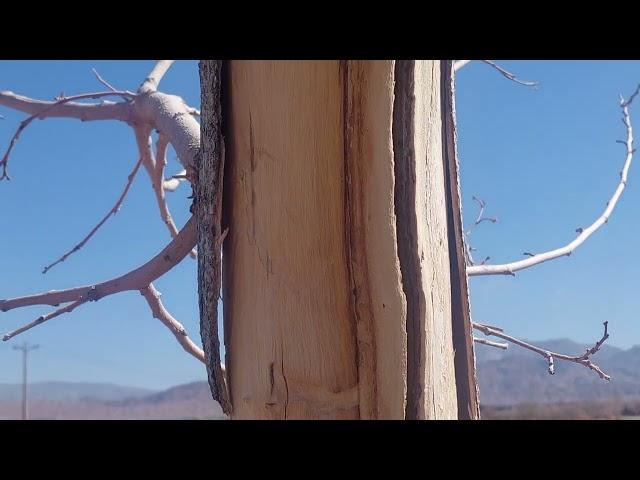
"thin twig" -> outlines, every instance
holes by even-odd
[[[112,91],[115,92],[118,90],[114,87],[108,82],[99,74],[95,68],[92,68],[92,71],[96,77],[98,81]]]
[[[550,374],[555,374],[554,359],[564,360],[582,365],[592,370],[598,374],[600,378],[609,381],[611,377],[603,372],[601,368],[590,360],[590,357],[597,353],[608,338],[609,338],[608,329],[608,322],[604,321],[604,332],[602,337],[596,343],[593,347],[587,349],[584,354],[577,356],[571,356],[550,351],[533,345],[506,334],[501,331],[485,325],[473,322],[472,324],[473,328],[489,336],[495,336],[512,343],[539,354],[547,360],[549,365],[548,369]]]
[[[487,328],[492,329],[503,333],[504,329],[498,326],[497,326],[475,322],[474,324],[478,326],[483,328]]]
[[[92,71],[96,77],[99,82],[114,92],[117,92],[118,90],[103,78],[94,67],[93,69],[92,67]],[[131,100],[127,97],[122,97],[125,101],[129,102]]]
[[[489,65],[498,71],[502,75],[506,78],[516,83],[536,89],[539,87],[539,82],[529,81],[525,81],[521,80],[514,74],[508,71],[494,62],[490,60],[479,60]],[[467,65],[473,61],[471,60],[456,60],[453,65],[453,69],[454,73]]]
[[[70,250],[54,262],[44,268],[42,273],[45,274],[56,265],[63,262],[71,255],[81,249],[111,216],[115,216],[119,211],[124,201],[142,162],[142,159],[140,158],[129,175],[124,189],[120,196],[114,205],[98,224],[89,232],[85,238]]]
[[[78,300],[67,305],[48,314],[40,316],[36,320],[8,333],[3,336],[3,341],[7,341],[20,334],[51,319],[66,313],[70,313],[77,307],[85,303],[90,299],[86,294]]]
[[[480,338],[474,337],[473,338],[474,342],[485,345],[501,349],[506,350],[508,349],[508,345],[507,343],[503,343],[495,342]]]
[[[499,220],[495,217],[485,217],[483,216],[486,206],[486,202],[476,196],[472,196],[473,200],[479,204],[479,212],[473,225],[468,230],[464,232],[465,237],[466,255],[467,264],[468,266],[476,264],[472,254],[476,249],[471,246],[470,240],[470,236],[477,226],[486,221],[496,224]],[[482,266],[488,261],[490,257],[486,257],[481,263]]]
[[[483,60],[481,61],[491,66],[499,72],[506,78],[516,83],[536,89],[539,87],[539,82],[531,81],[525,81],[518,79],[516,75],[512,73],[501,67],[494,62],[490,60]]]
[[[626,156],[617,187],[602,213],[589,227],[576,229],[578,235],[573,241],[562,247],[542,253],[535,254],[526,259],[505,264],[474,266],[467,267],[468,276],[506,274],[513,275],[517,271],[521,270],[564,256],[570,256],[573,251],[587,240],[594,232],[607,223],[627,184],[628,173],[635,151],[633,147],[633,131],[629,111],[629,107],[634,98],[640,91],[640,85],[628,100],[621,100],[620,105],[623,112],[622,120],[627,130],[627,139],[624,143],[626,150]]]

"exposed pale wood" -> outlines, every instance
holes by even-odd
[[[286,418],[457,418],[458,410],[453,347],[448,215],[456,214],[450,205],[446,150],[443,138],[440,62],[348,61],[307,62],[227,61],[223,89],[227,94],[223,105],[227,160],[225,176],[224,223],[230,229],[224,245],[224,300],[226,360],[233,418],[281,419]],[[398,64],[405,78],[399,91]],[[398,93],[407,111],[398,111]]]
[[[343,101],[343,78],[339,62],[311,62],[231,61],[229,65],[229,120],[227,146],[229,165],[225,207],[230,229],[224,248],[225,276],[224,300],[228,373],[235,418],[359,418],[358,408],[350,402],[336,404],[334,410],[304,399],[323,391],[326,398],[357,388],[356,327],[351,315],[349,280],[345,244]]]
[[[345,151],[349,216],[349,249],[355,317],[357,321],[360,406],[360,418],[403,419],[404,415],[406,390],[406,308],[398,257],[394,205],[394,181],[392,127],[394,61],[347,61],[344,66],[348,87],[345,125],[347,134]]]
[[[398,61],[395,68],[394,143],[396,178],[396,205],[398,236],[398,249],[407,304],[407,396],[406,419],[444,419],[457,418],[457,402],[452,338],[450,270],[448,244],[447,209],[443,158],[440,65],[439,61]]]

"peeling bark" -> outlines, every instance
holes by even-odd
[[[226,415],[231,413],[231,404],[225,383],[224,375],[221,366],[217,319],[218,304],[221,286],[221,245],[222,241],[221,220],[222,195],[224,164],[224,151],[221,127],[221,114],[220,95],[222,62],[218,60],[205,60],[200,63],[202,121],[201,125],[202,153],[197,156],[195,187],[195,213],[197,221],[198,239],[198,278],[201,334],[209,383],[214,399],[219,402]]]

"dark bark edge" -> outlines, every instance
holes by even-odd
[[[396,219],[397,241],[398,254],[402,278],[402,284],[407,306],[406,326],[407,340],[407,395],[405,411],[405,419],[419,419],[424,393],[424,387],[420,370],[424,353],[424,329],[421,325],[425,306],[424,292],[421,283],[420,260],[417,245],[417,222],[415,206],[416,196],[415,155],[413,138],[415,108],[414,85],[414,77],[415,61],[398,60],[395,64],[395,78],[392,128],[395,184],[394,189],[394,204]]]
[[[458,419],[479,419],[480,415],[475,366],[474,350],[465,259],[459,179],[459,169],[456,142],[456,130],[454,84],[451,60],[442,60],[441,65],[441,105],[443,118],[442,126],[444,170],[446,186],[449,257],[450,261],[452,330],[458,411]]]
[[[231,406],[221,366],[217,316],[221,285],[221,223],[222,185],[224,166],[224,150],[222,134],[221,101],[221,80],[222,60],[204,60],[199,63],[201,94],[201,147],[196,163],[197,175],[194,189],[198,239],[198,286],[200,317],[200,329],[209,384],[214,400],[218,401],[226,414],[231,414]]]

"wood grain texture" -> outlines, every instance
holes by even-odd
[[[346,61],[343,65],[346,80],[345,137],[346,192],[347,198],[351,285],[353,301],[353,314],[356,318],[358,347],[358,364],[360,419],[404,419],[406,388],[406,306],[397,251],[396,225],[394,207],[394,181],[392,127],[394,61]]]
[[[395,84],[394,123],[393,127],[396,181],[395,202],[397,219],[398,247],[404,290],[407,302],[407,396],[406,419],[444,419],[457,418],[457,401],[452,337],[450,272],[448,244],[447,209],[443,156],[440,63],[436,61],[397,61],[395,69]]]
[[[346,419],[457,418],[457,405],[452,332],[447,181],[439,62],[349,61],[233,61],[225,63],[223,87],[227,166],[225,175],[224,224],[230,227],[224,246],[224,299],[226,362],[234,418],[268,419],[319,418]]]
[[[225,243],[225,282],[224,297],[227,361],[235,418],[335,418],[342,419],[359,418],[357,387],[356,325],[352,317],[346,249],[343,114],[343,79],[339,61],[324,62],[232,61],[229,65],[228,194],[225,200],[230,231]]]

